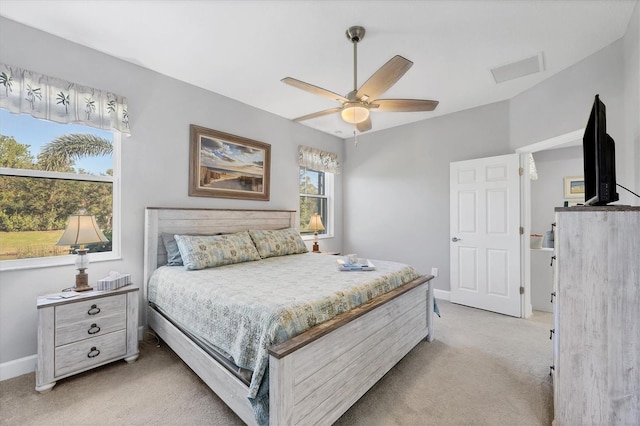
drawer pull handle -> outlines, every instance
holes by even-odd
[[[100,353],[100,349],[99,351],[96,347],[91,347],[91,348],[88,354],[87,355],[88,358],[93,358],[97,357]]]
[[[101,312],[101,309],[96,306],[98,305],[94,304],[93,304],[89,310],[87,312],[88,315],[96,315]]]
[[[101,328],[94,323],[95,324],[91,324],[89,331],[88,329],[88,334],[92,335],[100,332]]]

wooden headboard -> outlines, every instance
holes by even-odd
[[[146,207],[145,212],[144,274],[145,300],[146,298],[146,286],[153,271],[167,262],[167,254],[161,237],[163,233],[211,235],[226,233],[232,233],[250,229],[268,230],[295,227],[297,215],[295,210],[252,210],[208,209],[172,208]]]

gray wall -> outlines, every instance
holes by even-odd
[[[623,135],[625,142],[629,147],[628,154],[622,161],[626,170],[632,170],[632,173],[627,173],[624,177],[624,183],[619,177],[617,181],[640,194],[640,68],[640,1],[637,1],[627,32],[623,39],[624,59],[624,85],[625,95],[624,110],[626,123]],[[625,198],[620,200],[629,204],[640,205],[638,198],[634,199],[624,191],[620,191],[625,194]],[[633,180],[627,180],[629,176],[633,176]],[[616,149],[619,140],[616,140]]]
[[[621,83],[623,75],[623,56],[622,41],[619,40],[572,66],[554,75],[528,90],[512,98],[509,103],[510,123],[510,144],[513,150],[517,148],[541,141],[585,127],[595,95],[599,93],[607,108],[607,124],[612,137],[616,140],[617,133],[623,128],[623,87]]]
[[[336,179],[336,239],[322,241],[323,249],[353,252],[372,258],[385,258],[411,263],[422,273],[438,267],[441,273],[434,283],[438,289],[449,290],[449,162],[503,154],[523,146],[584,127],[594,94],[600,93],[608,108],[610,133],[616,141],[618,181],[640,190],[640,134],[639,42],[640,10],[637,2],[626,37],[510,100],[359,137],[358,147],[292,122],[83,47],[0,18],[0,61],[128,96],[133,135],[123,143],[123,223],[122,260],[91,265],[89,272],[92,277],[102,276],[112,269],[131,273],[138,284],[142,278],[143,211],[145,206],[179,206],[233,208],[298,208],[296,146],[301,143],[337,152],[344,160],[345,172]],[[263,141],[272,144],[272,200],[267,203],[187,197],[188,157],[188,127],[191,123]],[[0,363],[36,354],[36,296],[71,284],[75,270],[72,266],[3,272],[0,279]],[[621,201],[635,205],[640,203],[621,193]],[[171,99],[175,109],[168,109],[166,99]]]
[[[413,264],[421,272],[430,272],[432,267],[439,267],[440,275],[435,282],[436,289],[449,290],[449,162],[509,153],[518,148],[583,128],[586,124],[595,93],[599,93],[607,106],[608,131],[616,142],[616,159],[618,182],[640,189],[638,170],[640,147],[638,142],[640,94],[638,88],[638,3],[625,37],[507,101],[358,137],[359,145],[355,148],[352,141],[346,145],[346,168],[344,188],[346,210],[344,214],[344,250],[370,257],[393,259]],[[619,189],[621,203],[640,206],[640,201]]]
[[[0,17],[0,60],[9,64],[120,94],[128,98],[132,135],[124,138],[122,148],[122,260],[92,264],[88,270],[91,281],[104,276],[111,270],[131,273],[134,283],[141,285],[143,270],[143,242],[144,208],[150,206],[196,207],[219,208],[298,209],[298,184],[297,145],[304,144],[336,152],[342,159],[344,152],[342,140],[246,105],[44,33]],[[188,197],[189,124],[196,124],[272,144],[271,186],[271,201],[267,202]],[[21,270],[0,273],[0,363],[36,354],[36,297],[72,285],[76,271],[70,266]],[[336,238],[323,240],[322,245],[325,250],[340,250],[342,230],[342,175],[336,175]]]
[[[387,259],[413,264],[420,273],[430,273],[432,267],[439,268],[439,276],[435,280],[435,288],[449,291],[449,162],[509,153],[508,102],[500,102],[358,137],[357,148],[352,139],[346,143],[344,189],[347,208],[344,213],[344,251],[375,259]]]
[[[514,149],[544,140],[585,127],[587,122],[595,94],[599,94],[607,109],[607,131],[615,141],[617,182],[629,188],[640,189],[638,178],[638,165],[640,161],[639,124],[640,118],[638,105],[640,97],[638,86],[638,43],[637,16],[639,7],[637,3],[634,13],[635,35],[629,32],[625,37],[513,98],[509,101],[510,125],[510,145]],[[640,200],[623,190],[618,189],[621,204],[640,205]]]
[[[581,176],[583,172],[583,158],[581,145],[567,148],[554,149],[533,153],[539,178],[531,181],[531,232],[542,234],[546,231],[551,229],[551,223],[555,222],[555,207],[562,207],[565,200],[564,195],[564,176]]]

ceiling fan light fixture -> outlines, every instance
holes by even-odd
[[[369,116],[369,109],[361,105],[346,104],[341,113],[343,120],[349,123],[354,124],[360,123],[365,121]]]
[[[414,63],[399,55],[396,55],[375,71],[367,81],[358,88],[357,79],[357,46],[364,36],[366,30],[360,26],[352,26],[346,30],[346,35],[353,45],[353,90],[344,96],[305,82],[289,77],[282,78],[282,82],[316,95],[340,102],[340,106],[294,118],[296,122],[312,119],[339,112],[346,123],[354,124],[358,132],[365,132],[373,129],[370,114],[371,109],[383,112],[412,112],[433,111],[438,104],[438,101],[418,99],[380,99],[380,96],[396,83],[411,67]]]

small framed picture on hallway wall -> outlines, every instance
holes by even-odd
[[[584,177],[580,176],[571,176],[567,177],[564,177],[564,199],[580,199],[584,200],[585,192]]]

